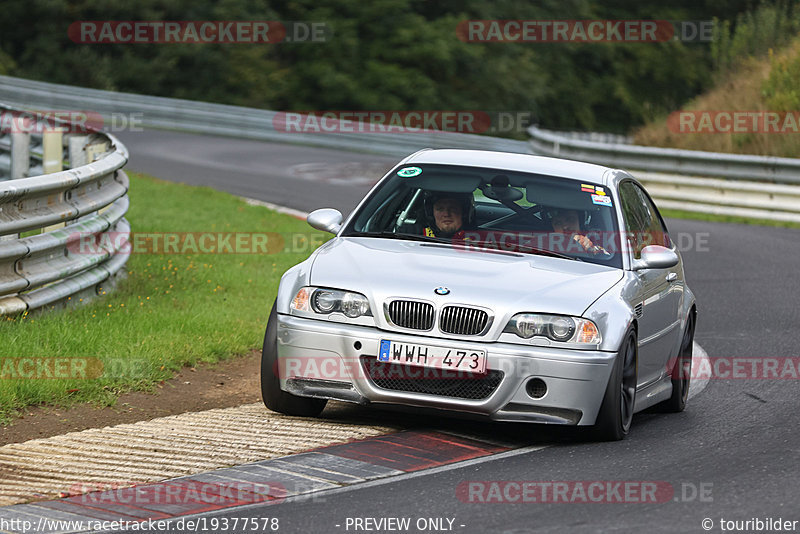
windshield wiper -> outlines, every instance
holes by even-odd
[[[391,231],[377,231],[373,232],[353,232],[343,237],[373,237],[404,240],[450,244],[454,243],[451,239],[445,238],[428,236],[416,234],[389,232]]]
[[[467,240],[458,242],[468,246],[483,245],[489,245],[485,250],[497,250],[511,252],[527,252],[529,253],[583,262],[584,260],[580,258],[559,253],[551,250],[539,248],[523,244],[515,244],[509,248],[501,248],[497,247],[497,243],[484,240]]]

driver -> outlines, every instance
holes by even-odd
[[[580,223],[580,218],[578,210],[572,209],[550,209],[549,213],[554,233],[565,234],[571,236],[571,240],[577,243],[587,252],[594,254],[600,254],[609,255],[608,251],[602,247],[594,244],[589,238],[582,233]]]
[[[428,224],[425,229],[425,235],[429,237],[440,237],[464,240],[465,236],[464,228],[466,224],[465,220],[470,221],[474,202],[472,194],[468,193],[445,193],[427,192],[424,197],[425,211]]]

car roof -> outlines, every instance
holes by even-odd
[[[494,168],[509,171],[530,172],[572,179],[578,181],[583,180],[598,183],[605,183],[604,177],[608,170],[614,170],[604,166],[570,160],[525,154],[491,151],[456,149],[425,149],[410,156],[402,163],[431,164],[444,164]]]

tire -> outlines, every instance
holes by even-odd
[[[273,411],[292,416],[314,417],[320,415],[328,400],[296,396],[280,389],[279,370],[277,352],[277,317],[276,308],[274,304],[269,318],[264,341],[261,364],[261,384],[262,398],[266,407]]]
[[[631,329],[627,332],[619,349],[603,400],[592,434],[595,439],[603,441],[616,441],[624,439],[627,435],[631,425],[635,403],[637,376],[637,340],[635,331]]]
[[[693,351],[693,341],[695,329],[695,321],[694,314],[690,312],[684,332],[678,356],[671,372],[672,392],[671,397],[658,405],[658,411],[670,413],[677,413],[684,410],[688,399]]]

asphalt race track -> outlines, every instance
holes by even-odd
[[[334,207],[347,215],[361,199],[370,186],[362,175],[372,176],[374,181],[385,173],[368,172],[377,169],[388,169],[398,162],[398,158],[297,145],[274,144],[248,140],[174,133],[162,131],[147,131],[118,135],[130,152],[129,169],[148,173],[160,178],[195,185],[209,186],[241,196],[269,202],[282,206],[307,211],[320,207],[324,199],[325,207]],[[302,171],[310,166],[320,178],[312,179],[306,178],[310,173]]]
[[[615,443],[587,443],[558,429],[515,425],[487,425],[386,414],[390,417],[407,418],[410,426],[461,428],[464,434],[494,432],[498,439],[520,438],[534,446],[468,462],[318,493],[312,497],[271,506],[255,505],[212,514],[217,517],[278,517],[282,532],[322,533],[368,531],[354,528],[353,518],[411,517],[412,533],[418,518],[449,518],[455,532],[704,532],[701,522],[706,518],[713,520],[711,531],[720,532],[719,520],[800,519],[800,390],[796,379],[712,379],[700,394],[692,398],[686,412],[677,415],[637,414],[629,439]],[[798,356],[795,330],[800,324],[797,277],[800,260],[800,234],[797,230],[669,219],[669,230],[683,250],[687,281],[696,294],[699,309],[696,341],[712,358],[778,358]],[[332,206],[347,214],[369,188],[369,178],[348,178],[348,171],[392,166],[393,158],[308,147],[160,132],[120,134],[131,153],[130,170],[147,172],[164,179],[203,185],[305,211]],[[481,503],[461,501],[455,489],[464,481],[647,481],[671,484],[674,498],[664,503]],[[322,180],[309,170],[329,171]],[[357,416],[360,407],[339,408]]]

